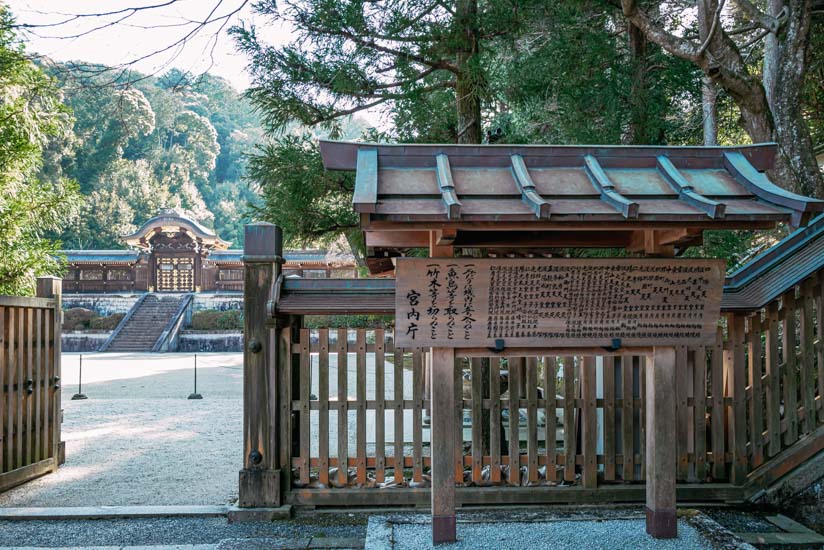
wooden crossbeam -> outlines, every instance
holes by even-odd
[[[545,201],[538,192],[534,183],[529,173],[522,156],[516,154],[511,156],[511,162],[516,184],[521,194],[523,202],[529,206],[535,213],[538,218],[549,219],[550,215],[550,204]]]
[[[358,149],[355,186],[353,200],[354,207],[357,212],[371,213],[375,212],[377,203],[378,185],[378,160],[377,149]]]
[[[626,218],[637,218],[638,214],[639,204],[625,197],[615,190],[614,184],[609,178],[595,157],[587,154],[584,158],[586,171],[590,176],[595,186],[599,191],[601,195],[601,200],[614,207]]]
[[[665,181],[676,191],[679,193],[679,199],[707,213],[708,216],[713,219],[720,219],[725,217],[726,204],[722,203],[706,198],[695,191],[693,187],[666,156],[657,156],[657,167],[664,177]]]
[[[447,214],[449,219],[456,219],[460,218],[461,208],[461,203],[456,194],[449,161],[447,155],[443,154],[436,155],[437,171],[437,179],[443,201],[447,207]]]

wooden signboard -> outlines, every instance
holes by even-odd
[[[497,347],[610,347],[620,338],[622,346],[663,346],[712,344],[715,340],[725,269],[724,260],[657,259],[478,259],[400,258],[396,266],[396,344],[405,347],[448,347],[452,348]]]

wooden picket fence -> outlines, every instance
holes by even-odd
[[[0,296],[0,413],[0,492],[56,469],[60,460],[61,421],[60,416],[60,280],[51,278],[38,279],[38,297],[22,297]]]
[[[454,460],[459,503],[607,500],[636,500],[642,497],[644,473],[644,356],[522,357],[503,354],[487,358],[458,357],[455,420],[463,452]],[[426,504],[430,460],[427,389],[438,380],[427,381],[426,349],[394,349],[391,329],[299,329],[299,316],[279,331],[287,360],[279,369],[279,403],[287,403],[290,412],[280,429],[281,464],[289,464],[284,501],[306,505],[347,505]],[[678,480],[684,493],[696,500],[739,500],[742,486],[761,483],[802,456],[783,457],[801,438],[819,447],[824,439],[824,385],[822,272],[818,272],[756,312],[724,314],[715,345],[695,348],[677,347],[676,443]]]

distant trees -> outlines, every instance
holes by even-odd
[[[255,195],[242,178],[245,171],[245,155],[263,136],[250,104],[224,80],[210,75],[196,77],[173,70],[159,78],[145,78],[132,86],[109,86],[102,77],[81,69],[76,62],[73,68],[63,65],[49,66],[64,90],[66,104],[75,114],[73,132],[55,139],[48,148],[54,151],[43,167],[43,173],[58,173],[76,179],[88,199],[81,214],[61,236],[67,246],[78,248],[116,248],[122,246],[120,236],[131,231],[162,208],[181,208],[237,246],[242,246],[242,229],[248,204],[255,201]]]
[[[70,112],[60,101],[60,93],[54,82],[26,57],[11,28],[13,21],[8,9],[0,4],[0,294],[23,295],[33,293],[36,276],[60,273],[60,263],[55,254],[59,244],[47,238],[46,233],[60,230],[75,214],[81,199],[75,183],[58,175],[51,177],[37,177],[42,162],[44,149],[51,139],[70,135],[72,120]]]

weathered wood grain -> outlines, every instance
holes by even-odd
[[[719,312],[725,262],[717,260],[643,259],[508,259],[398,258],[395,299],[398,346],[440,346],[462,348],[495,347],[497,342],[506,347],[542,347],[551,339],[556,347],[611,347],[617,338],[623,347],[665,345],[694,345],[713,342]]]

